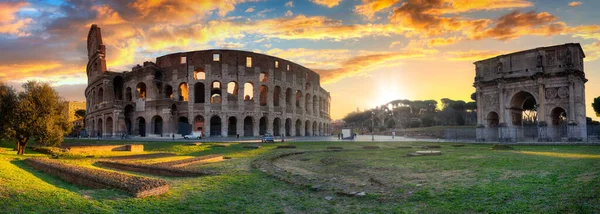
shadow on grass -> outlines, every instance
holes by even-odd
[[[62,189],[79,194],[80,195],[85,198],[96,200],[115,200],[128,198],[132,197],[126,193],[122,191],[114,189],[96,189],[90,188],[83,186],[74,185],[62,180],[57,176],[51,175],[35,169],[30,166],[23,160],[14,160],[9,162],[13,163],[12,164],[30,173],[41,180],[49,184]]]

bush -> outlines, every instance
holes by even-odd
[[[507,145],[494,144],[492,148],[494,150],[513,150],[514,148]]]
[[[42,158],[29,158],[24,161],[34,168],[59,177],[70,183],[96,188],[113,188],[122,190],[127,192],[138,198],[156,195],[160,195],[168,192],[169,186],[166,181],[159,179],[146,178],[144,177],[128,175],[120,173],[66,164],[59,161]]]

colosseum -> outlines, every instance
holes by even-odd
[[[155,62],[145,62],[141,65],[134,66],[131,71],[117,72],[107,71],[105,57],[106,53],[99,26],[91,25],[87,40],[88,58],[87,71],[88,83],[85,93],[87,103],[86,126],[89,135],[107,137],[129,136],[150,137],[169,137],[173,134],[186,134],[191,131],[200,132],[205,136],[258,136],[268,133],[278,136],[305,136],[328,135],[330,131],[330,94],[320,86],[320,76],[313,71],[295,63],[276,57],[246,51],[228,50],[204,50],[170,54],[158,57]]]

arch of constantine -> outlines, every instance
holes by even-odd
[[[586,81],[583,64],[584,52],[579,44],[570,43],[561,45],[537,48],[499,56],[475,62],[476,74],[474,85],[476,89],[477,109],[477,140],[484,141],[517,142],[526,139],[531,139],[543,142],[554,141],[580,141],[587,137],[586,123],[585,86]]]
[[[159,57],[153,62],[145,62],[132,68],[131,71],[117,72],[106,71],[105,47],[102,41],[100,28],[93,24],[88,35],[88,59],[87,70],[88,84],[85,93],[87,103],[86,128],[90,135],[109,137],[125,134],[135,136],[170,136],[178,133],[182,135],[181,124],[185,124],[194,131],[201,132],[206,136],[257,136],[269,133],[288,136],[309,136],[330,134],[330,94],[320,86],[320,75],[296,63],[275,57],[251,52],[231,50],[205,50],[171,54]]]

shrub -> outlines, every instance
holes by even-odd
[[[514,148],[507,145],[494,144],[492,148],[494,150],[513,150]]]
[[[166,181],[159,179],[155,179],[123,174],[121,173],[66,164],[59,161],[42,158],[30,158],[25,161],[34,168],[59,177],[68,182],[95,188],[113,188],[122,190],[127,192],[138,198],[156,195],[160,195],[168,192],[169,186]]]

